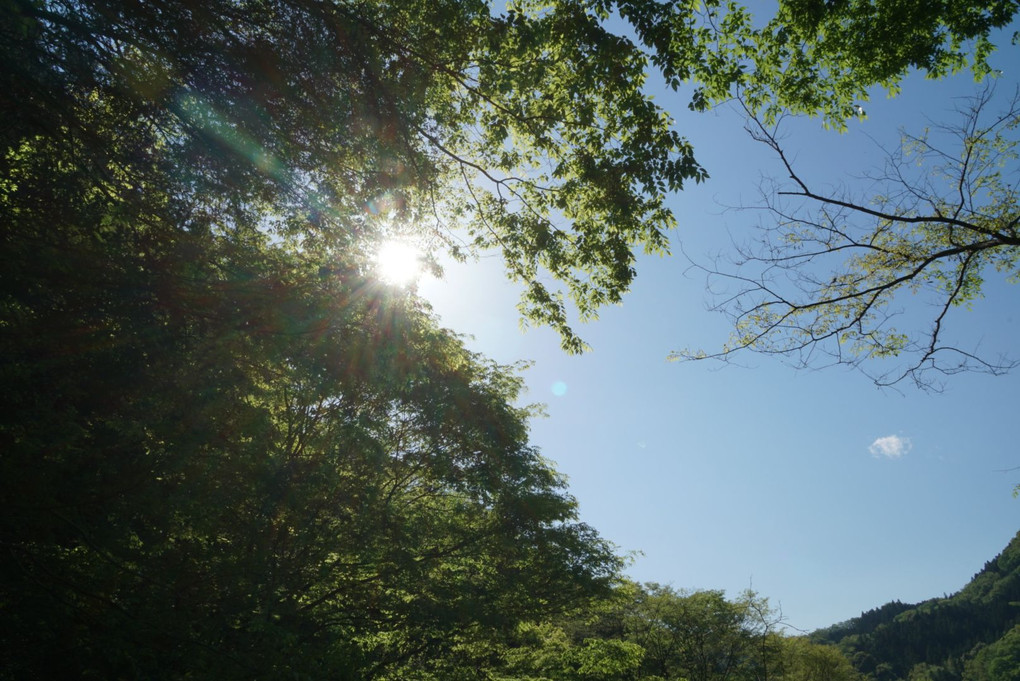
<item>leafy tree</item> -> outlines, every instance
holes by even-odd
[[[821,117],[827,126],[844,131],[847,119],[866,116],[863,106],[876,85],[896,94],[904,76],[916,69],[935,79],[969,68],[978,81],[996,72],[989,60],[1002,33],[1020,10],[1018,2],[919,3],[908,0],[783,0],[772,18],[764,21],[736,2],[707,2],[691,15],[665,16],[621,5],[621,14],[633,18],[638,35],[655,50],[651,58],[674,88],[687,78],[697,86],[689,107],[699,110],[736,98],[748,113],[752,134],[777,152],[793,183],[766,198],[776,220],[765,227],[760,243],[737,255],[738,270],[709,271],[738,283],[720,307],[734,321],[734,334],[720,351],[682,350],[673,359],[727,358],[743,349],[786,357],[801,366],[824,362],[846,363],[872,371],[872,358],[904,357],[903,365],[871,374],[883,386],[910,377],[925,388],[939,385],[928,369],[950,374],[970,370],[999,374],[1016,366],[1015,358],[988,356],[945,340],[943,325],[948,309],[974,301],[989,269],[1015,276],[1016,226],[1016,103],[987,117],[987,90],[965,114],[965,122],[949,131],[959,146],[958,153],[925,134],[907,139],[905,151],[891,155],[886,192],[873,198],[824,193],[796,172],[779,143],[778,125],[789,113]],[[935,311],[926,330],[905,332],[890,326],[891,302],[900,291],[919,289],[932,293]],[[929,167],[916,177],[905,171],[909,154]],[[801,213],[786,200],[793,196],[818,209]]]
[[[593,638],[585,640],[582,646],[572,648],[566,660],[569,673],[564,677],[577,680],[606,681],[633,679],[642,659],[644,651],[640,646],[634,643],[615,639],[603,639]]]
[[[969,68],[978,81],[996,72],[989,62],[1002,29],[1011,23],[1020,5],[1010,2],[925,3],[897,0],[785,0],[771,18],[756,17],[738,3],[705,2],[698,19],[675,16],[671,31],[657,29],[658,20],[636,11],[638,33],[657,50],[652,58],[674,86],[689,78],[697,85],[690,107],[700,109],[736,98],[748,112],[752,134],[778,153],[793,181],[766,198],[777,219],[764,228],[760,244],[737,255],[738,270],[710,271],[742,286],[719,307],[732,318],[736,330],[720,351],[680,350],[673,359],[729,358],[733,353],[748,350],[791,358],[797,366],[829,361],[871,368],[870,358],[905,357],[902,366],[872,374],[883,386],[910,377],[926,388],[938,385],[927,369],[948,373],[971,370],[1001,373],[1015,366],[1014,358],[983,356],[973,349],[944,342],[943,320],[950,307],[968,304],[979,295],[984,269],[998,269],[1010,275],[1016,240],[1015,152],[1016,104],[984,118],[986,101],[980,98],[951,133],[959,138],[959,154],[924,134],[907,140],[905,152],[892,154],[887,193],[873,198],[825,194],[796,172],[779,144],[778,125],[789,113],[821,116],[826,125],[843,131],[849,118],[866,116],[863,105],[877,85],[895,94],[903,77],[917,69],[934,79]],[[890,327],[890,301],[899,290],[914,288],[932,290],[936,308],[927,331],[905,332]],[[930,164],[918,178],[906,173],[905,155]],[[805,213],[789,205],[786,197],[799,197],[819,210]]]
[[[462,58],[468,40],[443,43],[430,28],[450,17],[477,40],[496,28],[487,10],[455,2],[435,16],[431,5],[202,4],[3,3],[3,82],[16,97],[18,114],[1,131],[0,344],[4,393],[0,400],[0,537],[5,555],[0,572],[0,678],[294,678],[410,678],[411,672],[453,679],[446,660],[501,637],[520,622],[572,607],[607,588],[620,564],[608,546],[581,522],[561,479],[527,442],[527,411],[516,407],[520,383],[511,370],[473,355],[429,317],[420,300],[372,281],[369,254],[392,219],[409,219],[414,201],[438,196],[439,176],[452,171],[414,126],[439,139],[440,122],[460,131],[458,90],[435,65]],[[413,60],[373,27],[365,13],[426,51]]]
[[[742,681],[859,681],[862,677],[837,646],[783,634],[781,613],[770,607],[766,599],[749,590],[730,602],[718,591],[677,592],[667,587],[624,582],[616,586],[610,596],[543,622],[521,624],[516,633],[503,643],[499,655],[503,663],[492,665],[493,678],[503,681],[571,681],[579,679],[617,679],[631,681],[674,681],[694,679],[731,679]]]
[[[911,668],[907,678],[908,681],[951,681],[960,677],[950,670],[942,666],[925,663],[918,663]]]
[[[858,681],[860,675],[836,646],[818,644],[802,637],[783,639],[782,646],[782,678],[786,681]]]
[[[695,107],[726,98],[736,89],[750,98],[834,118],[856,94],[876,82],[893,83],[909,66],[924,66],[937,75],[966,62],[962,41],[977,40],[972,61],[978,73],[986,72],[990,29],[1008,24],[1016,3],[924,8],[901,2],[845,2],[821,10],[807,2],[784,3],[769,24],[757,29],[750,13],[734,3],[659,3],[642,0],[513,1],[497,16],[486,2],[243,2],[125,4],[113,1],[8,0],[3,4],[4,58],[0,81],[17,105],[17,122],[2,132],[3,148],[13,150],[35,135],[74,141],[80,158],[106,155],[102,138],[92,135],[89,109],[116,107],[124,123],[148,128],[168,165],[151,170],[179,175],[178,193],[247,215],[298,241],[350,250],[354,234],[405,230],[460,251],[453,229],[467,230],[469,248],[495,248],[503,255],[509,276],[525,285],[520,309],[528,319],[556,327],[571,351],[584,345],[569,329],[566,295],[585,319],[620,298],[634,278],[634,250],[665,252],[674,218],[665,206],[666,194],[706,177],[687,142],[643,90],[649,61],[678,89],[689,79],[700,85]],[[888,42],[881,37],[892,16],[894,27],[916,21],[917,29]],[[638,42],[610,29],[613,11],[630,25]],[[143,183],[137,167],[120,182]],[[563,284],[563,292],[546,284],[547,275]]]
[[[564,295],[542,283],[548,275],[561,282],[583,317],[593,316],[602,305],[618,301],[632,280],[635,248],[664,252],[673,217],[664,206],[666,193],[705,177],[689,145],[643,91],[646,55],[635,43],[606,29],[610,6],[600,2],[512,3],[497,17],[486,2],[242,2],[124,4],[111,1],[78,2],[11,0],[4,4],[5,58],[3,80],[17,96],[20,122],[3,132],[4,149],[15,150],[35,136],[74,141],[82,158],[108,156],[103,139],[92,134],[91,109],[116,107],[124,124],[147,129],[166,164],[151,171],[177,175],[176,193],[207,209],[229,209],[304,245],[358,248],[353,235],[405,230],[432,244],[444,241],[457,251],[453,230],[466,230],[470,249],[495,248],[503,255],[509,276],[525,285],[521,308],[526,317],[559,328],[569,350],[584,346],[569,330]],[[143,186],[138,167],[120,182]]]
[[[646,674],[667,679],[683,678],[692,681],[724,681],[734,679],[767,679],[774,668],[778,641],[774,618],[765,600],[750,592],[735,601],[727,601],[722,591],[697,591],[689,593],[679,593],[668,587],[652,584],[643,589],[629,608],[624,620],[627,639],[640,645],[645,652],[642,670]]]
[[[1020,678],[1020,624],[1008,632],[1000,639],[982,649],[968,664],[963,677],[967,681],[1015,681]]]
[[[931,372],[950,374],[971,370],[1000,374],[1016,366],[1014,358],[984,355],[978,350],[954,341],[949,326],[951,310],[969,306],[980,297],[985,278],[999,273],[1013,281],[1020,247],[1017,149],[1018,101],[1015,96],[1002,111],[991,111],[994,89],[987,88],[962,111],[962,123],[916,134],[904,134],[901,147],[888,155],[887,167],[873,182],[873,197],[821,190],[799,172],[781,142],[779,128],[752,117],[752,134],[778,154],[790,181],[766,192],[768,217],[759,241],[744,251],[735,271],[712,273],[740,287],[721,307],[733,320],[735,330],[728,344],[719,353],[681,352],[681,358],[727,357],[744,350],[786,357],[799,366],[838,362],[861,368],[883,386],[909,378],[924,387],[939,386]],[[924,312],[928,302],[931,310],[915,328],[896,326],[900,306],[914,305],[919,316]],[[877,360],[900,358],[891,368]]]
[[[537,621],[521,623],[514,634],[506,639],[498,652],[499,662],[492,665],[494,677],[502,681],[547,680],[575,681],[579,679],[615,679],[626,681],[646,678],[641,672],[641,662],[644,656],[643,647],[625,637],[622,622],[623,614],[642,590],[640,586],[622,579],[609,593],[585,603],[579,608]]]
[[[750,591],[729,602],[720,591],[677,592],[661,585],[624,582],[616,586],[610,596],[548,621],[524,624],[501,648],[502,665],[496,665],[496,678],[507,681],[543,679],[569,681],[579,679],[618,679],[622,681],[655,681],[701,679],[732,679],[742,681],[763,681],[782,678],[786,650],[779,626],[781,617],[768,606],[767,600]]]
[[[897,93],[901,79],[914,69],[936,79],[968,67],[978,80],[994,71],[988,60],[995,49],[996,30],[1009,26],[1020,8],[1016,1],[982,0],[964,3],[943,1],[923,3],[906,0],[781,0],[774,15],[764,21],[736,2],[706,2],[703,11],[704,22],[688,50],[666,50],[663,54],[676,58],[677,72],[699,84],[691,106],[698,109],[737,95],[768,124],[787,112],[820,116],[830,126],[842,130],[847,119],[864,115],[859,103],[867,101],[875,85]]]
[[[557,611],[605,588],[618,566],[609,548],[577,519],[559,478],[527,443],[526,411],[514,407],[520,379],[468,352],[430,320],[413,298],[383,289],[354,272],[321,274],[316,262],[269,247],[244,250],[231,244],[219,250],[183,237],[172,245],[103,229],[46,233],[19,225],[20,244],[40,252],[30,264],[58,269],[51,292],[38,285],[12,287],[3,300],[19,319],[0,336],[5,355],[2,436],[4,565],[0,585],[3,678],[116,676],[237,678],[334,675],[341,678],[406,677],[401,668],[428,669],[449,647],[496,636],[522,619]],[[52,256],[70,236],[77,241],[74,261]]]

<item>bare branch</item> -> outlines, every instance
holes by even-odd
[[[744,106],[749,134],[774,152],[793,186],[772,185],[762,189],[763,203],[755,208],[769,215],[753,244],[737,248],[738,258],[723,266],[697,266],[712,281],[726,281],[737,285],[712,307],[730,317],[734,330],[728,343],[716,352],[681,350],[672,359],[728,359],[742,351],[781,356],[803,369],[824,363],[854,366],[885,387],[908,378],[924,390],[940,387],[929,374],[950,375],[968,370],[997,375],[1016,367],[1019,361],[1004,357],[994,358],[947,340],[950,311],[981,297],[984,276],[992,271],[1015,274],[1020,256],[1017,131],[1020,126],[1020,93],[1007,102],[1005,111],[987,121],[995,90],[989,88],[975,96],[961,112],[963,120],[940,128],[938,137],[903,135],[901,147],[887,154],[886,171],[873,179],[873,196],[863,198],[844,191],[819,191],[796,168],[779,138],[782,119],[770,126]],[[912,320],[925,313],[924,301],[933,305],[927,324],[917,327]],[[882,361],[898,363],[896,369],[873,372]],[[904,331],[892,326],[897,317],[909,322]],[[954,141],[949,149],[943,145],[947,137]]]

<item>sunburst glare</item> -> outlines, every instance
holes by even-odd
[[[376,265],[380,279],[390,284],[398,286],[407,286],[416,281],[422,271],[422,256],[418,249],[408,242],[401,240],[388,240],[381,245],[376,256]]]

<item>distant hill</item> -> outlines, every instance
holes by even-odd
[[[984,566],[961,591],[949,597],[935,598],[913,605],[895,601],[864,613],[860,617],[814,632],[810,637],[817,642],[832,643],[842,648],[857,669],[873,681],[1020,681],[1020,532],[1002,552]]]

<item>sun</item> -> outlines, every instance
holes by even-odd
[[[376,266],[380,279],[390,284],[398,286],[407,286],[416,281],[422,270],[422,258],[420,252],[412,245],[405,241],[399,240],[388,240],[381,245],[376,256]]]

